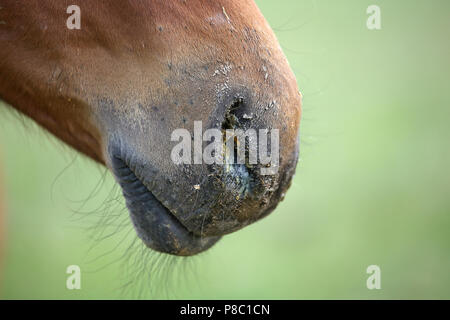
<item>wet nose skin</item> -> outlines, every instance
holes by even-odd
[[[289,185],[294,172],[298,154],[298,132],[289,131],[288,124],[281,112],[282,108],[275,99],[267,99],[263,101],[256,101],[253,94],[242,90],[235,92],[222,102],[218,109],[218,116],[205,127],[230,130],[255,131],[257,135],[257,140],[251,143],[256,144],[257,162],[252,164],[247,161],[243,164],[223,164],[199,165],[186,172],[197,172],[196,180],[202,182],[195,185],[193,196],[188,202],[189,212],[180,213],[179,218],[193,233],[202,236],[217,236],[233,232],[263,217],[273,210],[283,197]],[[270,164],[262,164],[258,154],[263,132],[259,130],[267,130],[268,135],[267,150],[271,151],[271,144],[277,143],[279,147],[279,166],[274,168],[271,174],[263,173]],[[271,142],[270,133],[275,130],[279,131],[279,140]],[[286,140],[294,140],[294,143],[287,143]],[[186,170],[186,166],[179,169]],[[294,133],[294,137],[289,136]]]
[[[186,70],[184,78],[175,78],[161,95],[132,103],[127,99],[124,103],[118,100],[103,98],[98,101],[103,111],[104,131],[109,132],[107,145],[111,147],[108,151],[109,165],[122,187],[133,223],[140,238],[150,247],[156,250],[181,255],[189,255],[205,250],[218,240],[219,236],[238,230],[262,218],[272,211],[283,198],[295,171],[299,146],[300,96],[291,73],[275,73],[278,67],[267,64],[266,70],[273,76],[254,77],[248,74],[249,70],[236,68],[236,73],[216,74],[216,70],[221,70],[223,64],[216,66],[179,66],[178,69]],[[186,129],[193,139],[195,134],[195,122],[201,123],[203,133],[208,129],[224,130],[229,129],[279,131],[279,165],[274,174],[263,175],[260,171],[266,167],[259,161],[255,164],[234,164],[230,165],[201,163],[177,164],[171,160],[171,151],[180,142],[171,140],[172,133],[179,128]],[[112,160],[117,153],[110,150],[120,150],[119,158],[130,168],[154,199],[146,202],[148,206],[140,206],[129,192],[128,182],[120,178]],[[153,218],[154,214],[165,214],[165,218]],[[195,73],[199,76],[193,79],[188,76]],[[209,144],[203,140],[202,150]]]
[[[202,133],[211,128],[219,130],[238,129],[245,131],[252,129],[257,132],[261,129],[279,130],[279,162],[277,170],[270,174],[260,174],[267,167],[258,161],[254,164],[201,163],[177,164],[171,160],[171,150],[178,142],[170,141],[171,133],[179,127],[153,124],[150,118],[145,129],[157,129],[167,132],[158,134],[147,132],[120,132],[128,126],[118,122],[110,138],[108,151],[111,167],[121,187],[137,233],[146,245],[158,251],[179,255],[191,255],[206,250],[219,240],[221,236],[245,227],[270,213],[284,196],[294,173],[298,155],[298,119],[292,117],[300,114],[292,111],[284,99],[290,98],[287,91],[286,96],[274,100],[269,91],[259,96],[245,87],[241,87],[230,91],[220,99],[211,113],[207,115],[195,115],[183,125],[194,139],[195,134],[194,123],[202,123]],[[209,144],[203,141],[201,151]],[[158,136],[158,140],[142,138]]]
[[[101,125],[101,131],[106,133],[105,146],[120,146],[121,157],[152,195],[166,210],[192,237],[212,238],[238,230],[270,213],[284,196],[294,173],[298,155],[301,99],[294,76],[275,41],[264,30],[260,32],[252,31],[252,37],[246,42],[227,37],[237,49],[233,51],[220,51],[220,43],[205,50],[204,54],[185,52],[168,64],[158,64],[159,77],[152,77],[153,73],[124,73],[117,77],[124,84],[120,95],[113,97],[98,97],[99,112],[96,118]],[[270,175],[262,175],[263,164],[259,162],[253,165],[241,164],[228,165],[202,163],[176,164],[171,160],[171,151],[180,142],[171,140],[172,133],[178,129],[186,129],[193,139],[195,122],[201,122],[203,132],[212,128],[219,129],[266,130],[279,132],[279,163],[277,172]],[[194,242],[182,241],[175,231],[171,233],[172,245],[166,246],[158,244],[156,238],[163,238],[163,233],[156,232],[149,221],[140,219],[144,215],[151,215],[154,211],[149,207],[145,210],[136,210],[136,205],[129,205],[129,210],[139,236],[151,247],[162,252],[179,252],[179,248]],[[108,164],[114,173],[114,167],[109,149],[104,152],[110,160]],[[153,224],[164,223],[172,229],[170,220],[155,220]],[[196,250],[201,251],[209,246],[198,246]],[[178,243],[181,247],[172,248]],[[188,252],[197,252],[191,248]],[[208,144],[204,141],[203,148]]]

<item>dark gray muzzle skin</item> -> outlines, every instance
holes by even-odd
[[[219,236],[207,237],[199,236],[188,230],[149,190],[135,172],[136,168],[133,164],[126,164],[127,159],[117,147],[111,147],[110,151],[112,162],[113,171],[122,189],[131,218],[133,224],[138,235],[147,246],[157,251],[180,256],[194,255],[209,248],[217,242],[220,238]]]
[[[105,129],[109,134],[106,142],[109,166],[122,189],[137,234],[148,247],[160,252],[182,256],[194,255],[208,249],[224,235],[238,230],[268,215],[284,197],[294,173],[298,157],[299,140],[298,133],[290,125],[292,118],[284,113],[282,103],[274,104],[273,91],[261,92],[243,85],[229,88],[225,93],[217,96],[215,83],[205,82],[201,94],[194,95],[185,101],[177,96],[175,104],[169,96],[162,102],[150,98],[146,101],[130,104],[130,99],[122,102],[101,98],[99,102]],[[280,155],[278,171],[272,175],[260,175],[262,164],[258,163],[254,165],[236,164],[227,167],[219,164],[174,164],[171,159],[171,150],[178,143],[170,141],[171,133],[178,128],[186,128],[193,138],[194,121],[202,121],[203,130],[228,128],[245,130],[278,129],[280,133]],[[181,105],[181,112],[173,112]],[[208,106],[208,110],[199,110],[204,106]],[[203,149],[209,143],[204,142]],[[131,110],[127,113],[120,110]]]

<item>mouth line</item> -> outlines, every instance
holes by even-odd
[[[116,156],[116,161],[120,161],[123,163],[123,167],[116,169],[124,171],[128,171],[126,176],[119,177],[119,179],[128,184],[124,186],[121,183],[122,190],[124,191],[124,195],[126,199],[131,198],[137,198],[145,202],[147,199],[147,197],[152,197],[158,202],[160,206],[164,208],[168,215],[179,223],[183,227],[185,228],[187,232],[192,233],[176,216],[171,210],[164,205],[162,201],[158,199],[145,183],[145,179],[140,178],[132,168],[122,160]]]
[[[207,249],[220,239],[220,237],[201,237],[196,235],[187,228],[150,190],[144,182],[126,162],[119,157],[112,155],[112,162],[113,171],[121,187],[135,230],[145,245],[157,251],[176,255],[185,256],[196,254]]]

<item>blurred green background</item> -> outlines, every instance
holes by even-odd
[[[190,259],[170,258],[143,249],[132,228],[120,194],[108,172],[70,150],[29,122],[0,106],[0,144],[3,155],[9,213],[7,224],[8,241],[0,291],[0,298],[76,299],[144,298],[335,299],[450,298],[450,46],[450,1],[362,1],[265,0],[256,2],[273,28],[297,77],[299,87],[304,96],[301,155],[293,185],[275,212],[262,221],[226,237],[208,252]],[[81,266],[82,290],[66,290],[66,267],[73,264]],[[372,4],[380,5],[382,30],[368,30],[366,8]],[[368,290],[366,268],[373,263],[381,268],[381,290]]]

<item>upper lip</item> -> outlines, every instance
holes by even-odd
[[[220,237],[205,237],[197,236],[192,232],[166,207],[161,203],[144,183],[145,179],[141,179],[120,156],[112,155],[111,158],[113,171],[122,189],[130,214],[133,223],[138,235],[146,245],[158,251],[178,255],[192,255],[198,253],[207,249],[220,239]]]

